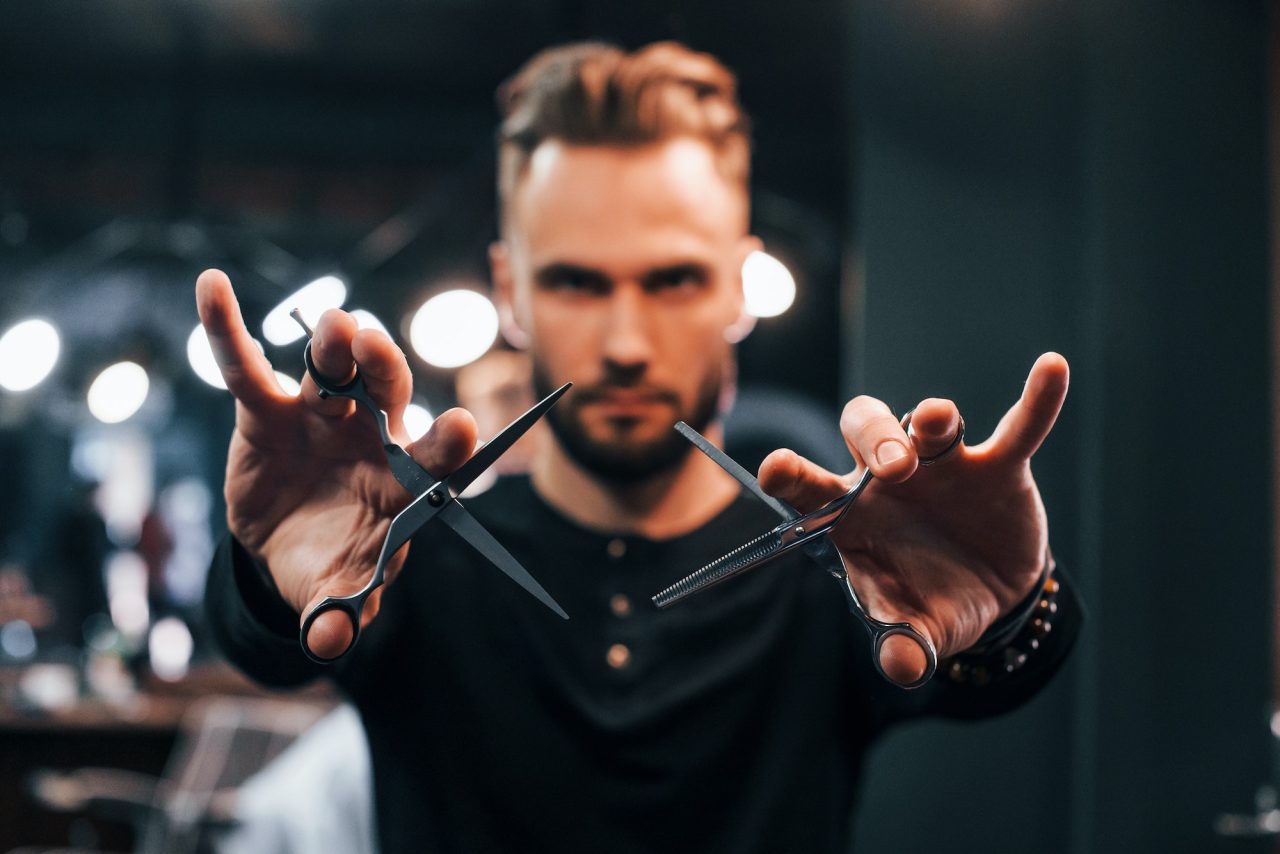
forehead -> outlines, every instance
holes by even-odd
[[[729,250],[746,231],[746,201],[744,189],[719,174],[710,145],[692,138],[679,138],[641,146],[574,146],[554,140],[543,143],[533,153],[513,197],[508,237],[531,254],[535,263],[553,258],[603,266],[647,259],[658,253],[676,256]]]

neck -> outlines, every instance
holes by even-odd
[[[738,495],[740,486],[708,458],[691,447],[690,452],[678,466],[636,483],[621,485],[602,480],[585,470],[567,455],[554,437],[541,444],[531,467],[531,482],[539,495],[559,512],[581,525],[598,530],[634,534],[653,539],[669,539],[699,528],[729,505]],[[722,445],[722,430],[717,423],[707,432],[707,438],[718,445]]]

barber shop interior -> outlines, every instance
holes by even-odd
[[[668,854],[1280,852],[1280,3],[1251,0],[841,0],[595,3],[578,0],[10,0],[0,3],[0,852],[188,854]]]

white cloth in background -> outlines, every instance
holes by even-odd
[[[238,789],[235,815],[240,824],[216,843],[217,854],[311,854],[315,852],[342,852],[352,854],[375,854],[371,789],[371,771],[367,743],[359,715],[351,706],[342,704],[317,722],[277,758]]]

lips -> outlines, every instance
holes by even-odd
[[[588,404],[607,416],[616,417],[626,417],[639,416],[654,407],[665,403],[665,399],[657,396],[605,396]]]
[[[655,406],[674,406],[677,402],[675,395],[660,389],[599,388],[587,390],[579,396],[576,405],[582,407],[589,406],[607,417],[641,417]]]

